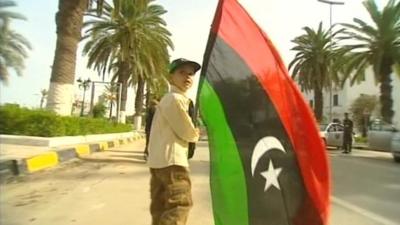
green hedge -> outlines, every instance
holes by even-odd
[[[8,104],[0,106],[0,134],[22,135],[46,137],[63,136],[71,136],[93,134],[128,132],[133,130],[130,124],[119,124],[108,121],[104,119],[79,117],[59,116],[52,112],[44,110],[33,110],[26,108],[22,108],[14,104]]]

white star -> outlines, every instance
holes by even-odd
[[[275,169],[273,163],[271,159],[269,165],[268,170],[267,170],[261,173],[260,173],[266,180],[265,188],[264,191],[267,191],[271,186],[275,186],[276,188],[280,190],[280,186],[278,181],[278,177],[280,173],[282,170],[282,168],[279,168]]]

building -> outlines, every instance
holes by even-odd
[[[345,112],[348,112],[354,100],[358,98],[361,94],[374,95],[379,98],[380,93],[379,84],[375,83],[374,75],[370,69],[365,76],[365,80],[359,84],[355,84],[352,86],[350,86],[350,82],[347,80],[342,90],[338,88],[332,90],[332,119],[338,119],[342,120]],[[392,82],[393,90],[392,88],[393,109],[395,112],[393,119],[393,125],[398,129],[400,129],[400,77],[393,73],[391,77],[392,77]],[[324,102],[323,114],[325,119],[329,119],[330,110],[329,91],[324,90]],[[314,103],[313,101],[314,97],[312,92],[303,93],[313,108]],[[376,112],[372,112],[371,117],[372,119],[379,118],[379,110],[374,111]]]

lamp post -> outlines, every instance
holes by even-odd
[[[370,115],[370,111],[368,109],[364,109],[363,114],[363,130],[362,135],[363,137],[367,137],[368,130],[369,126]]]
[[[343,5],[346,3],[339,1],[321,0],[317,0],[320,2],[325,4],[329,4],[330,10],[330,36],[332,36],[332,13],[333,5]],[[332,121],[332,82],[330,83],[329,94],[329,121]]]
[[[81,110],[80,115],[82,118],[84,111],[85,95],[87,89],[89,88],[91,81],[89,78],[85,80],[82,80],[80,77],[77,81],[79,84],[79,88],[83,88],[83,96]]]

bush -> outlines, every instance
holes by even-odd
[[[22,135],[48,137],[61,136],[71,136],[93,134],[111,133],[128,132],[132,130],[131,126],[127,124],[119,124],[108,121],[104,119],[93,118],[73,117],[59,116],[52,112],[44,110],[31,110],[26,108],[22,108],[17,105],[11,104],[0,106],[0,134]]]
[[[104,118],[107,110],[107,108],[104,104],[104,102],[100,101],[94,105],[93,110],[93,117],[96,118]]]
[[[366,132],[367,127],[364,125],[368,124],[369,117],[367,119],[365,113],[368,112],[368,117],[374,110],[378,103],[378,100],[376,96],[370,95],[361,94],[351,105],[350,110],[352,114],[352,118],[354,122],[355,127],[360,131]]]

